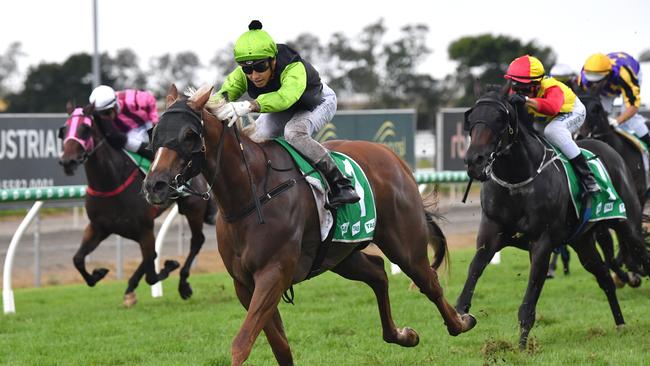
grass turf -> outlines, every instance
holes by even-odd
[[[531,334],[529,349],[523,353],[517,350],[518,329],[517,313],[527,282],[529,265],[527,253],[514,249],[505,249],[502,253],[502,264],[488,266],[475,291],[472,312],[479,320],[476,328],[455,338],[449,336],[434,305],[418,292],[407,289],[411,281],[403,275],[390,276],[391,304],[396,325],[413,327],[420,335],[420,344],[414,349],[383,343],[376,302],[372,291],[365,284],[347,281],[330,272],[296,286],[295,306],[282,303],[280,308],[296,365],[479,365],[490,364],[543,365],[583,364],[598,365],[650,365],[650,286],[646,280],[640,289],[619,289],[618,296],[628,326],[617,332],[605,297],[593,277],[581,267],[573,255],[571,274],[547,281],[537,308],[537,320]],[[138,289],[139,302],[133,309],[124,309],[121,302],[125,281],[102,282],[94,288],[76,285],[16,290],[15,295],[17,314],[0,316],[0,363],[14,365],[228,365],[230,361],[230,345],[246,314],[235,296],[231,280],[227,273],[191,276],[195,296],[188,301],[182,301],[176,292],[177,276],[164,283],[165,297],[152,299],[149,286],[143,285]],[[452,251],[452,271],[450,279],[444,283],[446,297],[453,304],[461,289],[473,250]],[[265,338],[261,334],[246,365],[275,365],[275,360]]]

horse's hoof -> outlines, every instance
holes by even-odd
[[[164,269],[169,272],[170,272],[180,267],[180,263],[178,261],[174,260],[166,260],[164,264]]]
[[[616,330],[619,332],[625,331],[626,327],[625,323],[620,324],[616,325]]]
[[[133,306],[137,303],[137,299],[136,294],[135,292],[129,292],[124,295],[124,306],[127,308],[129,308]]]
[[[188,283],[180,283],[179,286],[179,293],[182,299],[185,300],[189,299],[193,294],[193,291],[190,284]]]
[[[386,340],[390,343],[395,343],[401,346],[406,347],[413,347],[419,344],[419,336],[416,331],[409,327],[402,328],[397,328],[397,335],[396,339],[392,340]]]
[[[638,274],[631,272],[629,272],[627,273],[628,277],[628,281],[629,285],[633,288],[638,288],[641,284],[641,278]]]
[[[88,284],[91,286],[95,286],[93,285],[95,284],[105,277],[109,271],[108,269],[104,268],[93,269],[92,275],[94,282],[92,285]]]
[[[476,319],[473,315],[469,313],[466,313],[461,315],[461,319],[463,324],[463,328],[462,332],[466,332],[474,328],[477,323]]]
[[[448,333],[452,336],[456,336],[462,333],[466,332],[470,330],[475,326],[477,322],[475,317],[468,313],[459,314],[458,315],[458,319],[461,324],[459,329],[453,328],[447,325]]]
[[[625,285],[625,283],[621,280],[617,274],[612,272],[611,275],[611,277],[617,289],[623,288]]]

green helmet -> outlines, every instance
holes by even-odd
[[[249,25],[249,30],[241,35],[235,43],[234,51],[235,61],[239,63],[239,62],[269,58],[274,58],[277,53],[277,48],[276,44],[269,34],[266,31],[262,30],[262,24],[257,20],[253,20]]]

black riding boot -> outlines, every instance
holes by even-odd
[[[151,161],[155,160],[154,159],[154,155],[153,151],[147,148],[148,146],[148,144],[146,143],[142,143],[140,147],[136,153]]]
[[[204,218],[204,223],[208,224],[209,225],[215,225],[216,219],[215,219],[217,211],[217,207],[216,204],[212,198],[211,196],[210,198],[207,202],[206,213],[205,211]]]
[[[581,154],[570,160],[570,161],[576,173],[583,185],[585,189],[585,191],[593,195],[594,194],[600,192],[600,188],[597,183],[593,174],[589,168],[587,162],[585,158],[582,154]]]
[[[329,155],[328,155],[323,158],[314,164],[317,169],[324,174],[330,187],[329,205],[335,207],[343,204],[354,203],[360,199],[351,183],[351,181],[343,175]]]

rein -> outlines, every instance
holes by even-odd
[[[490,97],[479,98],[474,107],[465,113],[465,123],[471,135],[471,130],[476,124],[481,123],[488,125],[491,128],[489,124],[485,121],[477,120],[470,128],[469,115],[475,106],[482,104],[496,105],[500,111],[504,112],[508,118],[506,126],[499,134],[496,148],[490,155],[484,171],[493,181],[499,185],[510,190],[521,188],[529,184],[547,167],[552,164],[555,160],[559,159],[559,155],[555,154],[553,150],[547,148],[537,135],[533,134],[538,143],[542,146],[544,153],[538,167],[533,175],[523,181],[515,183],[511,183],[497,177],[493,170],[492,166],[499,157],[507,153],[516,144],[520,142],[518,138],[519,130],[519,123],[517,109],[513,115],[502,101],[498,99]],[[503,146],[505,136],[511,137],[508,144]],[[547,154],[550,150],[551,154],[551,158],[547,161]],[[465,194],[464,201],[469,189],[469,183]],[[513,122],[515,126],[512,126]]]
[[[496,156],[490,164],[490,172],[489,172],[491,179],[501,186],[507,188],[511,190],[520,188],[525,186],[531,183],[543,170],[554,162],[554,161],[559,159],[559,155],[556,154],[553,150],[546,147],[537,135],[534,135],[536,139],[543,148],[544,154],[536,171],[534,175],[525,180],[521,182],[515,183],[510,183],[498,178],[491,168],[491,164],[496,160]],[[552,154],[550,160],[546,161],[547,153],[549,150]]]
[[[221,168],[220,162],[223,149],[226,128],[225,123],[222,129],[217,146],[216,168],[214,173],[205,192],[199,192],[191,188],[188,183],[193,176],[197,175],[206,159],[206,153],[205,140],[203,135],[203,131],[205,127],[203,120],[187,106],[183,106],[172,108],[164,113],[180,113],[192,116],[192,118],[200,122],[201,128],[200,134],[202,145],[199,151],[191,152],[191,157],[188,162],[174,178],[168,186],[170,190],[177,195],[187,193],[201,197],[206,200],[210,198],[212,188]],[[239,130],[235,127],[234,133],[241,153],[241,159],[245,165],[253,199],[253,203],[236,215],[224,215],[225,221],[231,223],[235,222],[249,215],[256,210],[259,224],[264,224],[265,222],[261,206],[280,194],[294,186],[300,180],[313,173],[313,171],[306,174],[300,177],[290,179],[267,191],[266,188],[268,174],[265,175],[264,186],[265,193],[259,196],[252,175],[248,161],[244,152],[244,146],[240,138]],[[265,149],[261,148],[267,162],[267,172],[272,169],[279,171],[287,171],[291,169],[278,169],[273,167],[270,160],[268,160]]]

